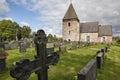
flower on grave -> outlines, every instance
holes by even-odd
[[[0,59],[6,59],[8,55],[8,53],[4,51],[0,51]]]

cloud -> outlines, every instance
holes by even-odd
[[[14,20],[10,17],[0,17],[0,20],[9,20],[13,21]]]
[[[88,22],[95,21],[99,21],[100,24],[109,24],[113,26],[114,31],[116,31],[120,25],[120,0],[103,0],[99,1],[95,0],[73,0],[72,2],[74,7],[81,22],[85,22],[90,21]],[[44,28],[48,32],[59,35],[59,36],[63,34],[61,34],[62,26],[62,19],[66,12],[70,3],[70,0],[11,0],[15,3],[19,5],[21,5],[28,9],[28,10],[38,12],[36,13],[40,13],[39,14],[37,18],[41,23],[37,25],[40,25],[39,29],[40,28]]]
[[[8,13],[10,9],[7,2],[5,1],[7,0],[0,0],[0,17],[2,17],[6,16],[7,12]]]
[[[23,22],[18,23],[21,25],[19,26],[30,26],[29,23],[23,21]]]

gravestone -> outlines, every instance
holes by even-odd
[[[3,49],[4,49],[4,43],[0,42],[0,48]]]
[[[18,42],[14,42],[13,44],[9,45],[10,47],[10,49],[17,49],[18,47]]]
[[[7,43],[9,42],[4,42],[4,49],[6,50],[10,50],[11,48],[9,44]]]
[[[30,44],[32,44],[30,42],[26,41],[26,48],[30,48]]]
[[[16,78],[16,80],[28,80],[28,79],[32,73],[36,73],[37,77],[38,77],[37,80],[48,80],[48,73],[49,65],[54,65],[58,62],[59,58],[59,54],[56,53],[56,52],[48,54],[47,53],[46,48],[47,38],[45,32],[43,30],[39,30],[38,29],[37,34],[34,40],[35,46],[36,44],[37,55],[36,55],[34,60],[24,59],[23,59],[18,62],[16,62],[16,64],[12,67],[10,71],[10,75],[14,78]]]
[[[80,48],[81,46],[81,44],[78,40],[77,47]]]
[[[61,45],[60,42],[55,42],[54,45],[55,48],[59,47]]]
[[[104,56],[103,52],[99,52],[96,58],[97,62],[97,68],[100,69],[102,67]]]
[[[66,46],[65,45],[61,45],[59,48],[59,52],[63,53],[66,52]]]
[[[103,58],[104,60],[105,51],[104,47],[103,49],[102,47],[101,51],[103,54]]]
[[[97,78],[97,64],[96,59],[92,59],[82,70],[78,73],[78,80],[96,80]]]
[[[54,48],[53,47],[51,48],[47,48],[47,54],[48,54],[54,53]]]
[[[26,45],[23,41],[22,43],[21,41],[19,51],[21,53],[25,53],[26,51]]]
[[[105,47],[105,52],[107,52],[108,51],[108,47],[106,45]]]
[[[6,64],[5,59],[0,59],[0,72],[2,72],[6,70]]]
[[[71,48],[69,49],[73,50],[77,48],[77,46],[76,42],[71,42]]]
[[[35,46],[34,42],[33,41],[31,42],[32,44],[33,49]]]
[[[54,43],[50,42],[52,43],[47,43],[47,48],[53,48],[54,47]]]

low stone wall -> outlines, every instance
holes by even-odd
[[[96,59],[92,59],[82,70],[78,73],[78,80],[96,80],[97,76],[97,63]]]
[[[96,58],[97,62],[97,68],[100,69],[102,67],[104,56],[103,52],[101,52],[99,53],[98,54]]]

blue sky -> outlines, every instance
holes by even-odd
[[[9,19],[18,23],[22,26],[22,25],[26,25],[30,26],[33,31],[35,31],[39,29],[44,29],[47,34],[51,33],[51,34],[55,35],[54,34],[58,36],[62,36],[62,19],[64,16],[68,7],[71,2],[72,1],[74,7],[79,18],[81,22],[89,22],[98,21],[99,23],[100,24],[105,25],[103,24],[112,25],[113,27],[113,34],[116,35],[120,35],[120,0],[101,0],[99,3],[97,0],[0,0],[0,20],[5,19]]]

